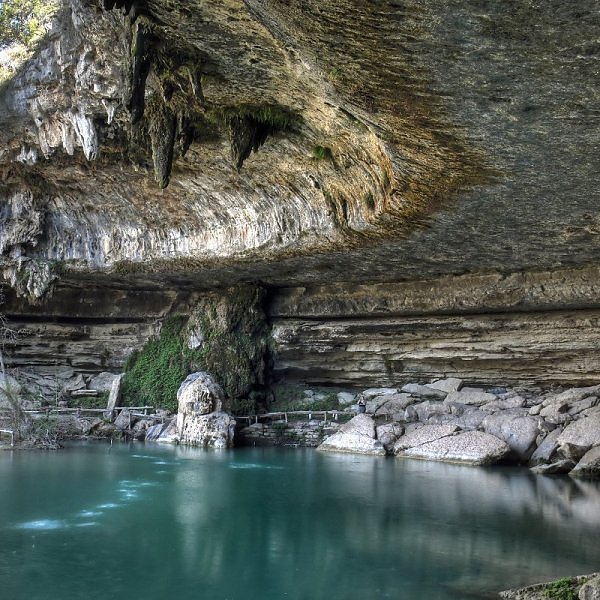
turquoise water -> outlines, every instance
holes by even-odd
[[[246,449],[218,452],[140,444],[110,446],[91,443],[73,446],[58,452],[0,452],[0,598],[15,600],[140,599],[265,600],[374,599],[437,600],[493,597],[489,592],[542,579],[598,570],[600,566],[600,485],[561,478],[533,477],[526,470],[473,468],[424,462],[343,455],[324,455],[308,450]]]

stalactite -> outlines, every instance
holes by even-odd
[[[174,147],[177,124],[177,119],[175,114],[161,100],[156,99],[149,116],[150,122],[149,132],[151,139],[152,150],[155,178],[160,188],[165,189],[169,183],[173,160]]]
[[[135,22],[132,27],[131,60],[131,75],[130,96],[127,102],[127,107],[131,115],[131,120],[133,124],[137,123],[143,116],[145,108],[145,97],[146,81],[152,62],[156,41],[153,32],[153,24],[146,16],[140,16]]]

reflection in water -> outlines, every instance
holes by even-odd
[[[508,468],[483,469],[426,462],[267,449],[247,449],[230,452],[208,452],[186,448],[124,446],[84,445],[56,454],[27,454],[0,461],[0,580],[13,598],[122,597],[134,586],[137,596],[148,600],[168,596],[240,599],[386,598],[442,600],[485,596],[487,592],[558,576],[596,570],[600,561],[600,486],[596,483],[530,475],[527,471]],[[158,474],[155,462],[166,465]]]

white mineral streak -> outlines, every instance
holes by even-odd
[[[85,155],[88,160],[96,160],[98,153],[98,140],[96,131],[92,119],[88,116],[84,114],[80,107],[79,111],[70,115],[73,127],[77,136],[78,143],[83,149]]]

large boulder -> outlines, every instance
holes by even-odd
[[[570,403],[563,401],[558,401],[542,407],[538,414],[548,422],[556,425],[561,424],[565,424],[571,421],[572,417],[569,413]]]
[[[548,406],[555,403],[573,403],[581,400],[587,397],[600,393],[600,386],[590,386],[592,387],[578,388],[571,388],[558,394],[554,394],[547,396],[543,403],[544,406]]]
[[[539,419],[531,416],[524,416],[510,412],[505,411],[491,414],[482,421],[483,430],[488,434],[493,435],[507,444],[516,458],[521,461],[528,461],[535,449],[537,437],[540,432]]]
[[[428,384],[428,387],[436,389],[448,393],[453,391],[457,391],[461,388],[462,384],[462,379],[449,377],[451,378],[440,379]]]
[[[224,412],[213,412],[209,414],[199,415],[187,415],[178,431],[179,435],[179,442],[183,444],[208,448],[233,448],[235,426],[236,422],[232,416]]]
[[[133,416],[131,411],[127,409],[121,410],[114,423],[115,427],[121,431],[127,430],[134,424],[137,419]]]
[[[205,447],[224,448],[232,447],[234,441],[235,419],[225,411],[226,401],[223,390],[210,374],[203,372],[197,372],[188,376],[181,385],[177,393],[178,411],[176,422],[178,441],[183,444]]]
[[[100,392],[110,392],[114,381],[121,376],[108,372],[101,372],[90,380],[88,387],[91,390],[96,390]]]
[[[590,409],[597,406],[599,404],[600,400],[597,396],[590,396],[586,398],[572,403],[571,403],[568,411],[570,415],[574,416],[579,414],[586,410]]]
[[[376,427],[376,438],[381,442],[388,453],[392,452],[394,444],[399,437],[404,433],[404,427],[397,423],[391,422],[393,423],[387,423]]]
[[[530,466],[536,466],[541,464],[550,463],[556,454],[558,447],[557,439],[562,430],[557,428],[548,433],[533,453],[530,459]]]
[[[547,475],[563,474],[571,471],[575,465],[574,461],[563,459],[550,464],[540,464],[536,466],[531,467],[530,471],[536,474]]]
[[[580,589],[578,595],[578,600],[600,600],[600,575],[596,575],[596,576],[584,583]]]
[[[417,399],[409,394],[401,393],[397,394],[393,394],[380,397],[382,401],[373,413],[377,416],[390,416],[399,421],[403,417],[404,411],[408,406],[417,402]]]
[[[477,408],[470,408],[472,409],[463,411],[453,422],[462,430],[475,430],[479,428],[484,419],[488,414]]]
[[[86,384],[82,374],[78,374],[65,381],[62,387],[62,391],[69,394],[75,391],[81,390],[86,388]]]
[[[386,452],[383,443],[376,439],[376,433],[375,422],[369,415],[363,414],[359,414],[349,421],[340,427],[339,431],[325,439],[317,449],[323,451],[354,453],[385,456]]]
[[[356,400],[363,400],[366,402],[375,398],[379,396],[384,396],[396,394],[400,391],[396,388],[370,388],[363,391],[357,396]]]
[[[151,441],[165,443],[179,443],[179,437],[177,429],[176,417],[163,423],[159,423],[148,428],[146,432],[145,441]]]
[[[566,458],[579,459],[591,448],[600,445],[600,413],[596,413],[591,415],[584,417],[567,425],[557,439],[559,446],[559,452]]]
[[[495,400],[481,406],[481,410],[488,412],[496,412],[506,410],[525,407],[526,400],[520,396],[514,396],[509,398]]]
[[[446,397],[447,393],[439,389],[434,388],[427,385],[423,385],[412,383],[403,386],[401,391],[421,398],[425,398],[442,400]]]
[[[586,453],[569,474],[575,477],[590,478],[600,478],[600,446],[593,448]]]
[[[113,380],[109,394],[106,410],[103,416],[108,419],[112,418],[112,415],[121,398],[122,387],[122,383],[123,375],[119,375]]]
[[[456,403],[480,406],[498,400],[495,395],[481,391],[460,390],[462,391],[454,391],[448,393],[445,399],[445,403]]]
[[[496,463],[505,457],[510,451],[509,447],[496,437],[480,431],[472,431],[444,437],[400,451],[397,456],[468,464],[473,465],[487,465]]]
[[[435,401],[425,400],[425,401],[412,405],[412,407],[416,413],[419,421],[424,422],[436,415],[445,415],[450,414],[451,410],[450,406],[440,401]]]
[[[198,415],[208,414],[212,412],[219,412],[227,410],[225,399],[225,395],[221,387],[210,374],[203,372],[196,372],[189,375],[181,385],[177,393],[178,409],[178,414],[185,414],[192,413]]]
[[[398,439],[394,444],[393,451],[396,455],[409,448],[416,447],[438,439],[444,437],[449,436],[456,432],[458,429],[455,425],[443,424],[441,425],[426,425],[407,433]]]

